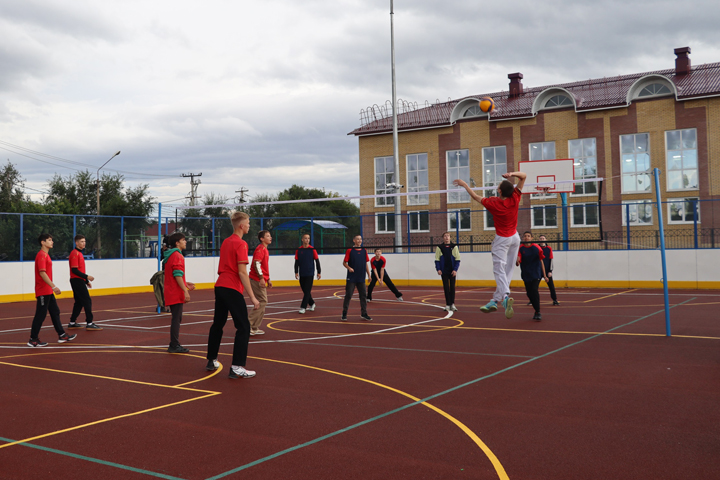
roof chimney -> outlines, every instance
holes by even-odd
[[[508,78],[510,79],[509,90],[509,98],[517,97],[523,93],[523,86],[522,82],[523,74],[518,72],[514,73],[508,74]]]
[[[683,75],[689,73],[691,69],[691,64],[690,60],[689,55],[691,51],[690,47],[682,47],[674,49],[674,52],[677,56],[675,63],[676,65],[675,71],[676,75]]]

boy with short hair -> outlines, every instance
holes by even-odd
[[[262,322],[267,302],[267,288],[272,288],[272,283],[269,276],[269,252],[267,247],[272,243],[272,236],[268,230],[263,230],[258,233],[259,244],[254,251],[252,261],[252,265],[249,276],[252,290],[259,303],[259,308],[255,309],[249,314],[250,332],[251,336],[264,334],[265,332],[259,329]]]
[[[519,248],[516,265],[521,267],[521,276],[525,285],[527,295],[535,311],[533,318],[536,321],[541,321],[539,293],[538,289],[541,280],[544,279],[547,283],[547,278],[543,261],[544,257],[543,251],[541,247],[533,242],[533,236],[531,232],[527,231],[523,235],[523,243]]]
[[[170,308],[171,314],[170,342],[167,353],[188,353],[189,349],[182,346],[179,341],[179,333],[184,304],[190,301],[189,291],[194,290],[196,285],[185,280],[185,261],[182,252],[186,249],[187,241],[183,233],[176,232],[167,237],[166,244],[168,248],[163,254],[164,286],[164,300],[165,306]]]
[[[61,290],[53,283],[52,262],[48,251],[53,248],[53,237],[46,233],[39,236],[38,241],[41,247],[35,259],[35,279],[36,309],[31,328],[30,338],[27,344],[30,347],[44,347],[48,344],[39,340],[39,332],[49,311],[54,328],[58,334],[58,343],[64,343],[74,340],[77,335],[68,335],[64,330],[60,318],[60,311],[54,294],[60,294]]]
[[[91,282],[94,281],[94,277],[86,274],[83,251],[86,245],[86,237],[78,233],[74,238],[76,248],[69,254],[70,282],[73,292],[74,304],[68,327],[68,329],[84,328],[81,324],[77,323],[77,319],[81,311],[85,309],[86,324],[85,328],[89,331],[93,331],[103,330],[93,322],[92,301],[87,288],[92,288]]]
[[[382,248],[375,248],[375,255],[371,261],[372,272],[371,281],[367,290],[367,301],[372,302],[372,292],[377,282],[381,285],[384,283],[396,297],[398,301],[403,301],[402,295],[396,287],[385,270],[386,260],[382,255]]]
[[[445,297],[446,306],[444,311],[458,311],[454,303],[455,299],[455,293],[456,277],[460,264],[460,256],[458,247],[451,241],[451,233],[446,231],[443,235],[443,243],[437,246],[435,254],[435,268],[438,274],[441,275]]]
[[[543,260],[547,279],[546,282],[550,291],[551,297],[553,301],[553,305],[556,306],[560,305],[558,301],[552,274],[554,264],[553,260],[554,258],[552,249],[546,242],[546,235],[539,235],[539,245],[542,249],[545,258]]]
[[[362,236],[356,235],[353,239],[354,247],[347,250],[343,262],[343,266],[347,269],[346,290],[343,306],[341,321],[347,321],[347,313],[350,301],[356,287],[357,288],[360,300],[361,312],[361,319],[371,322],[372,318],[367,314],[367,304],[365,283],[366,275],[370,276],[370,268],[368,264],[370,260],[365,248],[362,248]]]
[[[234,233],[224,240],[220,249],[220,257],[218,267],[219,276],[214,286],[215,298],[215,308],[213,322],[209,332],[206,370],[213,371],[221,366],[217,359],[224,329],[229,312],[232,317],[236,330],[234,342],[232,365],[228,377],[232,379],[254,377],[257,372],[245,369],[249,340],[250,326],[243,292],[245,289],[255,309],[259,308],[259,303],[252,291],[247,271],[248,257],[248,244],[241,238],[250,231],[249,215],[243,212],[234,212],[230,218],[234,229]]]
[[[496,282],[496,289],[491,301],[481,308],[482,313],[496,312],[498,303],[501,303],[505,310],[505,316],[509,319],[514,315],[513,305],[514,301],[510,294],[510,284],[515,266],[520,240],[517,230],[518,211],[522,193],[522,188],[526,179],[526,174],[522,172],[510,172],[502,175],[504,179],[497,188],[498,196],[486,198],[482,198],[476,193],[460,178],[453,181],[455,185],[463,187],[473,199],[479,202],[493,215],[495,234],[491,249],[493,261],[493,271]],[[508,180],[513,177],[519,178],[516,186]]]
[[[300,285],[303,292],[303,297],[299,313],[303,314],[307,311],[315,311],[315,303],[311,295],[311,291],[313,286],[313,278],[315,274],[315,270],[317,270],[317,279],[321,280],[321,268],[317,252],[310,243],[310,234],[304,233],[301,238],[302,245],[295,251],[295,265],[294,263],[295,278],[299,280]]]

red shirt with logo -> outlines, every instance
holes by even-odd
[[[185,263],[183,255],[179,251],[175,251],[170,256],[165,264],[164,275],[164,291],[165,305],[168,306],[178,304],[185,303],[185,294],[183,290],[178,284],[176,278],[181,277],[187,289],[187,283],[185,277]]]
[[[254,280],[260,282],[260,275],[257,270],[257,262],[260,262],[260,266],[263,278],[267,282],[269,279],[269,251],[263,244],[259,244],[254,251],[252,261],[249,277]]]
[[[249,263],[248,258],[248,244],[237,235],[233,234],[224,240],[221,246],[218,270],[219,277],[214,285],[217,287],[222,287],[234,289],[243,294],[243,287],[239,277],[238,263],[245,264]]]
[[[496,197],[482,198],[481,203],[493,216],[496,235],[502,237],[509,237],[514,236],[517,232],[518,213],[519,205],[522,194],[518,188],[515,188],[511,197],[507,198]]]
[[[86,273],[85,266],[85,259],[81,252],[77,249],[73,249],[69,256],[70,279],[74,278],[83,279],[73,273],[73,268],[77,268],[81,273]]]
[[[36,256],[35,261],[35,291],[36,297],[48,295],[53,295],[53,290],[43,279],[40,275],[40,272],[45,271],[51,281],[53,280],[52,267],[52,261],[49,255],[41,249]]]

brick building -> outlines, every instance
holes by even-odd
[[[390,193],[385,185],[394,181],[405,185],[404,192],[451,189],[452,178],[461,178],[478,186],[492,186],[502,180],[501,173],[515,170],[519,161],[573,157],[576,178],[602,177],[602,219],[604,231],[625,232],[627,213],[632,230],[657,230],[653,169],[661,169],[661,197],[667,204],[663,214],[667,231],[694,228],[696,217],[703,228],[720,227],[720,209],[707,200],[720,199],[720,63],[691,66],[689,47],[675,49],[676,59],[672,69],[539,87],[524,87],[522,73],[509,74],[509,91],[481,94],[401,112],[398,116],[400,173],[398,182],[394,176],[392,121],[391,115],[368,121],[349,134],[359,137],[360,195]],[[433,240],[449,229],[480,236],[493,234],[492,218],[463,192],[400,198],[403,217],[403,238],[423,234]],[[563,211],[557,198],[523,195],[518,229],[530,229],[559,238],[565,214],[570,234],[597,232],[598,218],[597,205],[599,184],[585,183],[567,196],[568,208]],[[363,235],[380,243],[393,243],[395,198],[362,201]],[[478,108],[478,99],[485,96],[493,97],[497,108],[488,115]],[[698,205],[697,218],[691,207]]]

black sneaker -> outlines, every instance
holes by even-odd
[[[559,306],[560,304],[559,302],[555,300],[554,302],[553,300],[553,306]]]
[[[345,313],[343,313],[341,317],[341,321],[342,321],[346,322],[347,320],[347,314]]]
[[[39,339],[30,339],[27,344],[27,346],[32,347],[45,347],[49,344],[48,343],[40,341]]]
[[[74,340],[77,336],[76,334],[70,335],[66,334],[68,333],[64,333],[58,337],[58,343],[63,343],[68,342]]]
[[[86,325],[86,330],[90,330],[97,331],[103,330],[103,328],[91,322]]]
[[[209,371],[214,371],[220,368],[220,363],[215,359],[211,360],[208,360],[208,362],[206,366],[206,370]]]
[[[78,329],[83,328],[83,325],[76,322],[70,322],[67,328],[70,329]]]
[[[368,314],[365,314],[361,315],[361,317],[363,320],[369,321],[372,321],[372,319]]]
[[[541,314],[539,313],[535,313],[533,320],[537,321],[538,322],[542,320]]]
[[[167,352],[170,353],[188,353],[189,349],[186,348],[181,345],[178,345],[174,347],[168,347]]]

